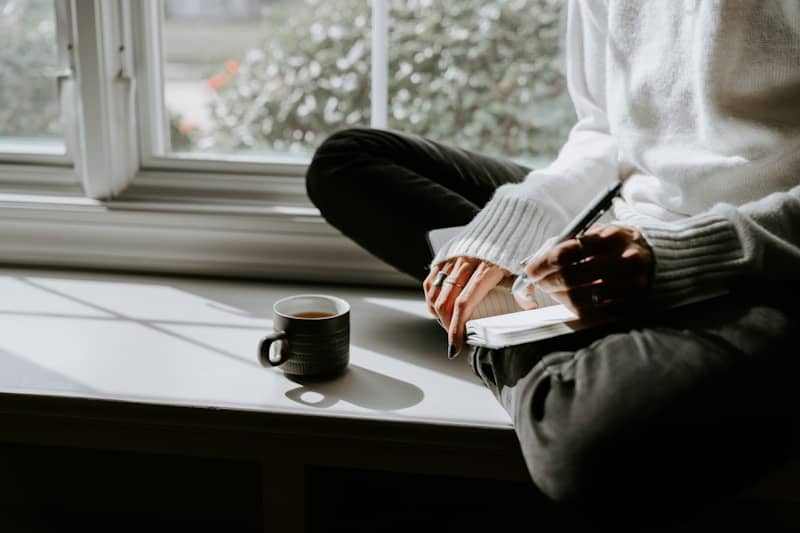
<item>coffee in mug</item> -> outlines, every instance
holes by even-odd
[[[311,311],[307,312],[303,312],[292,315],[299,318],[324,318],[334,316],[332,313],[321,312],[315,311]]]
[[[273,325],[274,332],[261,340],[259,347],[259,360],[264,367],[280,366],[288,374],[310,377],[328,377],[338,375],[345,370],[349,362],[349,319],[350,305],[343,299],[327,295],[313,294],[285,297],[273,305],[274,320]]]

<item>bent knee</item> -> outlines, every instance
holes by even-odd
[[[342,193],[346,193],[348,184],[355,174],[351,171],[351,163],[364,153],[362,140],[367,136],[371,135],[371,130],[367,128],[350,128],[335,132],[324,140],[316,150],[306,173],[306,189],[309,199],[322,211],[326,210],[329,199],[338,197]]]

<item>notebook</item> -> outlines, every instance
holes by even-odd
[[[503,315],[469,320],[466,324],[466,342],[471,345],[492,348],[499,348],[532,342],[571,333],[598,324],[597,320],[592,322],[581,320],[565,306],[558,304],[530,310],[525,310]]]
[[[612,317],[600,317],[589,319],[580,319],[566,307],[559,304],[497,316],[469,320],[466,324],[466,344],[494,349],[537,341],[568,334],[587,328],[609,323],[620,319]],[[673,309],[724,295],[730,292],[725,289],[708,291],[680,301],[663,309]]]
[[[566,307],[560,304],[546,306],[529,310],[521,310],[507,288],[494,288],[479,305],[466,325],[466,343],[475,346],[481,346],[494,349],[542,340],[575,332],[587,328],[607,323],[614,319],[601,317],[590,319],[580,319]],[[462,228],[455,227],[431,231],[428,238],[433,250],[437,250]],[[728,290],[720,289],[707,292],[682,300],[669,308],[675,308],[727,294]]]

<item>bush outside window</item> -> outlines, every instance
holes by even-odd
[[[53,0],[0,0],[0,103],[0,146],[11,142],[32,145],[46,145],[63,152],[62,129],[55,75],[57,67],[57,56],[54,7]]]
[[[273,155],[294,156],[303,163],[326,136],[340,128],[370,125],[371,4],[366,0],[235,0],[230,2],[169,0],[163,2],[164,93],[171,152],[194,154],[244,154],[268,159]],[[561,70],[561,2],[556,0],[389,0],[388,126],[472,150],[534,162],[553,158],[574,120]],[[0,110],[0,137],[58,140],[61,130],[54,72],[56,57],[52,0],[0,0],[0,96],[4,104]]]
[[[305,160],[325,137],[340,128],[370,125],[370,2],[363,0],[262,1],[226,19],[176,17],[181,0],[168,0],[164,33],[168,78],[165,82],[173,151],[190,152],[294,155]],[[464,148],[536,163],[553,158],[575,120],[563,78],[561,46],[561,1],[550,0],[389,0],[389,128],[415,133]]]

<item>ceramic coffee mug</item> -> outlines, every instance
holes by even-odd
[[[349,325],[350,305],[343,299],[331,296],[315,294],[303,294],[281,299],[273,305],[274,323],[274,332],[264,337],[259,344],[259,360],[264,367],[280,366],[288,374],[310,377],[325,377],[337,375],[345,370],[349,362]]]

